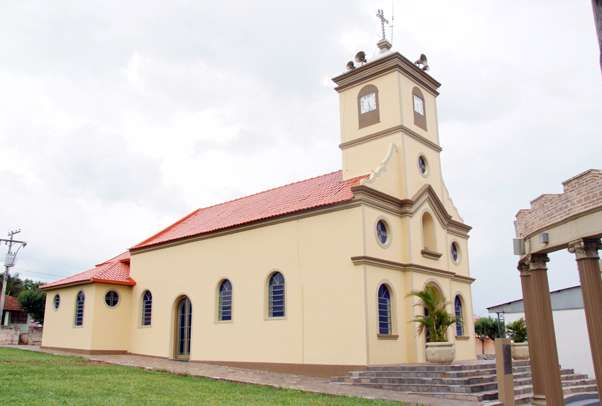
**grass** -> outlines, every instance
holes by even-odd
[[[164,372],[148,371],[137,368],[95,363],[80,357],[60,356],[15,349],[0,348],[0,404],[21,405],[200,405],[336,405],[345,406],[358,405],[381,406],[399,404],[399,403],[315,394],[292,390],[278,389],[269,387],[213,380],[197,377],[176,375]]]

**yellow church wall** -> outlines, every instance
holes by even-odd
[[[462,276],[469,276],[468,245],[466,238],[448,232],[437,217],[433,205],[427,201],[422,205],[410,219],[411,239],[411,262],[417,264],[453,272]],[[424,233],[422,219],[425,212],[430,213],[435,225],[436,247],[435,251],[442,255],[437,260],[423,255],[422,251],[424,248]],[[452,242],[458,243],[460,255],[458,262],[456,263],[452,260],[450,252]]]
[[[448,341],[455,343],[455,360],[470,360],[476,358],[476,354],[474,338],[474,327],[472,319],[472,299],[470,291],[470,284],[463,282],[455,281],[450,278],[431,275],[419,272],[411,272],[412,276],[412,290],[421,290],[430,284],[437,286],[443,295],[446,302],[447,311],[453,315],[454,311],[453,300],[457,294],[461,294],[464,303],[463,310],[465,325],[464,331],[466,339],[457,339],[455,324],[449,327],[447,334]],[[409,362],[425,362],[425,337],[424,333],[416,337],[415,346],[415,355],[417,357]],[[413,312],[413,317],[422,314],[423,310],[421,306],[412,306]],[[418,299],[412,298],[414,304],[418,303]],[[417,324],[411,323],[415,329]]]
[[[421,85],[417,83],[408,77],[397,73],[399,78],[401,93],[401,106],[403,119],[402,124],[435,144],[439,144],[437,111],[436,102],[436,96],[429,92]],[[413,96],[412,91],[414,87],[418,87],[421,91],[424,98],[426,122],[426,130],[414,124],[414,115]]]
[[[453,301],[456,295],[460,295],[463,305],[463,316],[464,334],[462,338],[455,337],[456,357],[457,360],[469,360],[476,359],[476,347],[474,331],[474,322],[472,308],[472,295],[470,285],[464,282],[452,281],[450,289],[450,296],[451,306],[453,310]],[[455,325],[452,329],[453,335],[455,336]]]
[[[405,342],[407,335],[407,324],[404,318],[404,302],[406,289],[403,283],[403,272],[371,266],[363,266],[363,270],[366,274],[366,306],[368,318],[367,328],[369,348],[368,363],[371,365],[401,363],[406,362],[408,355],[405,350]],[[378,328],[378,288],[384,283],[389,287],[392,301],[391,306],[392,336],[380,336]]]
[[[58,289],[50,290],[46,292],[46,299],[44,325],[42,340],[42,346],[47,347],[66,348],[70,348],[82,350],[90,350],[92,347],[92,335],[94,323],[95,303],[95,292],[94,285],[89,285],[75,286]],[[83,291],[85,295],[83,326],[75,326],[75,299],[79,291]],[[58,309],[54,308],[53,301],[56,294],[60,294],[60,304]]]
[[[380,164],[385,158],[392,143],[396,145],[398,152],[393,158],[399,160],[401,165],[402,154],[401,145],[401,132],[396,132],[389,135],[378,138],[366,143],[349,146],[343,149],[343,177],[347,179],[368,174],[372,171],[376,170]],[[399,195],[394,192],[387,192],[390,194],[399,198],[404,195],[405,186],[403,182],[403,178],[398,177],[399,185]],[[390,190],[396,190],[392,186]]]
[[[112,351],[127,351],[129,348],[129,339],[131,308],[131,287],[112,285],[94,284],[94,300],[89,302],[94,305],[94,316],[91,350]],[[117,305],[113,307],[109,307],[105,301],[105,296],[107,292],[111,290],[117,292],[119,296],[119,301]]]
[[[224,235],[161,249],[134,254],[131,261],[132,277],[138,282],[133,291],[132,321],[130,352],[167,357],[173,356],[173,305],[178,296],[187,295],[192,303],[191,359],[213,361],[343,364],[357,365],[366,363],[363,297],[353,293],[361,291],[362,279],[349,258],[362,252],[360,208],[349,209]],[[273,270],[281,271],[286,281],[286,317],[282,319],[268,319],[266,301],[267,279]],[[233,285],[233,321],[217,322],[216,297],[218,282],[227,277]],[[141,294],[146,289],[152,290],[153,298],[152,327],[140,327]],[[333,235],[345,235],[346,239],[336,239]]]
[[[404,165],[404,174],[406,178],[406,184],[405,197],[410,198],[414,197],[423,186],[427,184],[431,186],[439,197],[443,195],[442,190],[443,186],[442,182],[440,158],[439,152],[408,136],[403,136]],[[428,170],[426,175],[421,175],[418,164],[418,160],[421,155],[426,158],[428,165]]]
[[[372,207],[366,206],[364,210],[365,250],[365,255],[372,257],[389,260],[389,261],[404,262],[408,261],[408,234],[403,232],[409,219]],[[376,225],[379,220],[384,220],[389,228],[388,234],[390,241],[384,246],[379,243],[376,232]]]
[[[418,335],[412,319],[423,311],[416,298],[407,295],[432,283],[439,287],[448,302],[448,311],[454,313],[453,298],[461,294],[464,307],[464,337],[455,337],[455,326],[450,327],[447,337],[456,344],[456,360],[475,359],[471,292],[469,283],[448,273],[469,277],[468,239],[447,229],[448,218],[439,219],[437,198],[454,220],[463,222],[449,196],[443,180],[438,141],[436,96],[392,66],[389,72],[376,77],[362,76],[363,83],[339,91],[344,178],[373,174],[363,185],[402,200],[412,199],[426,185],[430,185],[437,197],[424,196],[417,202],[397,206],[394,200],[385,198],[375,203],[378,193],[359,193],[358,197],[366,200],[285,221],[214,235],[210,237],[132,253],[130,268],[132,277],[137,283],[134,287],[87,285],[48,291],[43,345],[51,347],[121,351],[170,358],[174,355],[176,301],[185,294],[192,302],[191,361],[342,365],[370,365],[425,361],[424,334]],[[286,317],[274,319],[268,317],[267,285],[269,276],[277,270],[286,278]],[[367,83],[378,87],[379,122],[359,129],[357,95]],[[393,335],[378,337],[377,290],[385,282],[392,292]],[[219,282],[228,278],[232,285],[232,321],[219,321],[217,315]],[[424,246],[422,216],[425,211],[431,215],[434,223],[435,251],[442,255],[436,259],[422,253]],[[421,88],[425,104],[427,131],[414,125],[413,86]],[[81,288],[86,294],[84,326],[73,327],[75,296]],[[142,295],[147,288],[152,294],[152,325],[142,326]],[[376,222],[381,219],[388,223],[390,241],[383,245],[377,241]],[[103,301],[109,288],[119,292],[120,304],[110,309]],[[425,177],[418,170],[418,157],[422,155],[428,160],[428,172]],[[460,260],[456,263],[451,259],[450,246],[454,241],[460,246]],[[54,312],[51,302],[55,292],[61,293],[61,308]]]
[[[380,76],[362,82],[339,93],[341,133],[341,142],[343,143],[398,126],[402,125],[424,137],[435,144],[439,143],[436,97],[421,85],[396,71],[391,71]],[[376,86],[378,90],[379,122],[359,129],[358,97],[359,91],[368,84]],[[427,131],[414,124],[413,96],[412,91],[414,87],[418,87],[424,96]]]
[[[341,141],[343,143],[380,131],[389,129],[401,123],[401,110],[399,93],[400,83],[400,75],[393,72],[391,72],[356,86],[347,89],[339,94],[340,109]],[[378,88],[378,96],[379,114],[380,122],[363,128],[359,128],[358,109],[358,95],[360,91],[367,83],[374,85]]]
[[[462,276],[470,277],[470,269],[468,247],[468,239],[451,233],[446,233],[446,243],[447,255],[446,253],[448,268],[450,271]],[[455,263],[451,256],[451,245],[453,242],[457,243],[459,248],[459,259]]]
[[[448,277],[433,276],[409,269],[402,271],[373,266],[362,266],[362,271],[366,273],[366,303],[368,322],[369,364],[375,364],[409,362],[424,362],[424,336],[416,336],[416,324],[410,321],[423,310],[420,306],[415,306],[417,299],[408,295],[413,291],[421,290],[429,283],[435,283],[442,289],[447,301],[453,300],[456,294],[461,294],[464,304],[465,333],[467,337],[455,341],[455,326],[450,327],[449,338],[456,343],[456,359],[475,359],[472,317],[472,303],[470,285],[465,282],[457,282]],[[425,259],[420,252],[422,248],[422,226],[420,221],[421,211],[413,217],[401,217],[370,207],[364,207],[365,244],[367,256],[406,264],[412,263],[467,275],[468,260],[465,248],[466,240],[449,234],[436,222],[438,247],[456,240],[460,245],[461,259],[459,264],[454,264],[447,252],[438,260]],[[378,317],[376,293],[381,283],[387,283],[393,292],[393,326],[395,338],[378,336]],[[384,247],[379,244],[373,231],[379,218],[385,220],[390,226],[391,240],[390,245]],[[447,306],[449,312],[454,313],[453,304],[449,302]],[[421,210],[433,210],[427,203]],[[408,253],[411,248],[415,253],[411,259]]]

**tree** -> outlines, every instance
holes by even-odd
[[[11,274],[9,273],[7,280],[7,284],[6,295],[11,296],[17,296],[23,289],[23,279],[22,281],[18,273]],[[2,287],[2,283],[3,279],[0,276],[0,290]]]
[[[508,335],[511,340],[516,343],[521,343],[527,341],[528,336],[526,323],[524,319],[521,318],[511,323],[506,326],[506,330],[508,331]]]
[[[34,285],[29,288],[24,290],[19,294],[18,299],[21,305],[26,312],[31,315],[34,320],[42,324],[44,320],[45,303],[46,299],[46,294],[38,288],[40,287]]]
[[[427,334],[427,340],[430,342],[447,342],[447,337],[446,332],[449,327],[456,322],[455,318],[446,310],[446,303],[441,296],[436,288],[432,286],[428,286],[423,290],[410,293],[408,296],[417,296],[422,302],[417,305],[425,307],[425,315],[419,315],[412,321],[418,324],[418,333],[421,334],[426,330]]]
[[[39,287],[44,283],[28,279],[22,279],[18,273],[9,273],[7,281],[7,289],[6,294],[9,296],[18,297],[20,293],[24,290],[29,289],[33,287]],[[0,273],[0,290],[2,287],[2,281],[3,273]]]
[[[501,337],[503,334],[503,327],[501,322],[490,317],[482,317],[475,321],[475,334],[479,340],[481,340],[483,349],[482,352],[484,352],[484,341],[488,338],[494,341],[496,337]]]
[[[499,325],[498,321],[493,319],[490,317],[480,317],[475,323],[475,334],[483,339],[488,338],[493,340],[499,336]]]

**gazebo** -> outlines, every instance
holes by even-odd
[[[602,170],[591,169],[563,182],[564,192],[560,194],[544,194],[532,201],[530,209],[524,209],[517,212],[515,224],[517,238],[514,242],[515,254],[521,256],[517,267],[520,272],[525,314],[529,335],[529,348],[533,381],[534,403],[544,405],[564,405],[547,273],[548,253],[566,249],[575,255],[580,278],[592,357],[597,383],[598,393],[602,393],[602,283],[598,251],[602,248]]]

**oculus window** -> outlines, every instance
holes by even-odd
[[[451,257],[454,263],[459,263],[460,257],[460,253],[458,244],[456,242],[452,242],[450,249],[450,251]]]
[[[424,176],[426,176],[428,173],[428,162],[426,158],[422,155],[420,155],[418,159],[418,166],[420,173]]]
[[[379,220],[376,224],[376,233],[377,239],[380,245],[384,247],[386,247],[388,244],[390,240],[389,226],[388,225],[384,220]]]
[[[107,306],[111,307],[115,307],[119,302],[119,296],[117,292],[112,290],[106,293],[105,298],[105,302]]]

